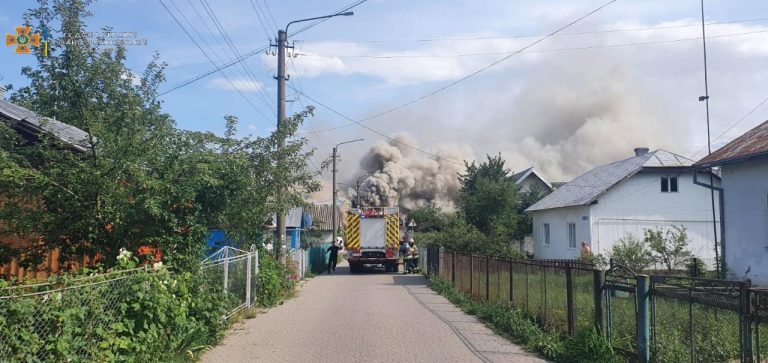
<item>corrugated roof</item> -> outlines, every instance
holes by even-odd
[[[706,157],[698,161],[695,165],[700,166],[721,165],[733,161],[754,156],[763,155],[768,155],[768,120],[735,139]]]
[[[34,133],[49,132],[61,140],[79,151],[85,151],[85,140],[89,137],[86,132],[78,128],[50,118],[42,117],[27,109],[4,100],[0,99],[0,116],[11,122],[13,126],[27,130]]]
[[[591,203],[615,185],[637,173],[645,167],[651,168],[668,167],[683,167],[690,166],[692,161],[682,156],[660,149],[642,155],[629,158],[609,164],[596,167],[562,186],[530,207],[525,211],[533,211],[564,207],[586,205]]]
[[[305,209],[312,217],[313,223],[312,228],[325,231],[329,231],[332,230],[333,223],[332,219],[333,213],[333,209],[331,204],[311,204]],[[337,224],[341,224],[343,220],[341,211],[337,208]]]
[[[529,167],[529,168],[517,173],[512,174],[511,178],[515,183],[516,185],[520,185],[528,176],[532,174],[534,175],[547,186],[551,189],[553,188],[552,184],[537,170],[533,167]]]

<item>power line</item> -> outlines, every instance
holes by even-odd
[[[271,34],[267,29],[265,25],[266,21],[266,16],[265,14],[265,19],[262,19],[262,11],[260,11],[261,8],[253,1],[255,0],[250,0],[250,2],[257,16],[263,30],[266,36],[266,39],[269,40],[271,39]]]
[[[460,41],[494,40],[503,39],[510,39],[529,38],[545,36],[547,34],[531,34],[529,35],[512,35],[490,36],[466,37],[438,38],[416,39],[392,40],[349,40],[333,41],[336,43],[412,43],[435,42]],[[658,30],[669,29],[695,27],[701,26],[698,22],[697,24],[677,25],[659,26],[638,28],[620,29],[622,28],[576,32],[560,32],[557,36],[571,36],[625,32],[632,32]],[[740,23],[757,22],[768,21],[768,18],[757,18],[753,19],[745,19],[705,23],[707,25],[716,25]],[[307,43],[319,43],[319,41],[307,41]]]
[[[267,0],[262,0],[263,4],[267,11],[267,13],[272,21],[272,23],[275,29],[279,28],[278,27],[278,26],[273,15],[269,6],[267,2]]]
[[[431,156],[437,160],[442,160],[457,165],[464,166],[464,164],[460,162],[442,157],[411,145],[402,142],[368,126],[359,121],[357,121],[346,115],[321,102],[316,99],[311,97],[305,93],[289,85],[288,87],[310,100],[333,113],[375,134],[385,138],[392,142],[396,143],[403,146],[418,152]]]
[[[517,53],[545,53],[567,51],[596,49],[648,45],[675,43],[679,42],[701,40],[703,37],[692,37],[688,38],[683,38],[666,40],[642,42],[625,43],[602,45],[548,49],[507,52],[474,53],[454,54],[419,54],[387,55],[327,55],[299,53],[298,55],[314,57],[341,58],[358,58],[381,59],[414,58],[447,58],[502,55],[513,55]],[[723,38],[764,33],[768,32],[768,30],[763,30],[735,33],[708,36],[708,39],[717,38]]]
[[[391,113],[409,106],[439,93],[473,77],[489,69],[538,44],[594,14],[618,0],[611,0],[594,9],[574,20],[560,27],[537,40],[532,42],[512,53],[456,80],[423,95],[392,108],[357,121],[351,120],[356,124],[363,126],[362,123]]]
[[[736,121],[733,123],[715,138],[711,141],[714,142],[719,139],[735,127],[761,107],[768,102],[768,98],[766,98],[753,107]],[[691,159],[695,159],[696,155],[708,148],[705,146],[692,155]]]
[[[215,66],[217,66],[216,63],[208,54],[197,41],[189,32],[163,1],[164,0],[159,0],[159,1],[168,14],[171,16],[176,23],[196,46],[211,63]],[[243,98],[252,108],[260,114],[266,119],[266,115],[252,103],[250,99],[248,99],[242,91],[237,88],[234,84],[226,75],[227,74],[221,73],[224,77]],[[158,96],[162,96],[170,91],[167,91],[162,93],[158,94]]]

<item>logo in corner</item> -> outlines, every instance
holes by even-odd
[[[16,35],[6,34],[6,46],[16,46],[14,53],[19,54],[30,54],[31,52],[30,46],[40,47],[41,41],[41,37],[39,33],[37,33],[30,35],[31,31],[31,27],[27,26],[19,26],[15,27]]]

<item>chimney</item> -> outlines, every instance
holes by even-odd
[[[645,147],[635,147],[634,150],[635,156],[640,156],[648,153],[649,152],[649,148]]]

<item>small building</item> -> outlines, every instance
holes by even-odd
[[[607,255],[613,245],[629,233],[642,240],[645,229],[669,228],[673,225],[685,226],[690,242],[689,247],[692,252],[710,266],[714,267],[714,239],[715,233],[712,220],[712,206],[710,192],[707,188],[693,184],[692,161],[682,156],[663,150],[650,151],[646,148],[636,148],[633,157],[597,167],[561,186],[526,210],[533,215],[534,257],[545,259],[572,259],[580,256],[580,242],[587,241],[595,254]]]
[[[754,285],[768,286],[768,121],[766,121],[696,163],[694,168],[707,170],[712,167],[719,167],[722,180],[722,190],[724,231],[723,252],[726,270],[730,278],[741,279],[750,279]]]
[[[528,168],[511,176],[512,179],[518,187],[520,192],[539,192],[542,196],[550,193],[554,189],[551,183],[537,170],[533,166]]]
[[[311,244],[318,244],[329,243],[333,241],[333,208],[332,204],[323,204],[311,203],[304,209],[311,216],[312,224],[308,231],[309,237],[307,242]],[[336,222],[337,226],[337,230],[341,230],[344,225],[345,219],[341,210],[343,208],[337,208],[337,217]]]

